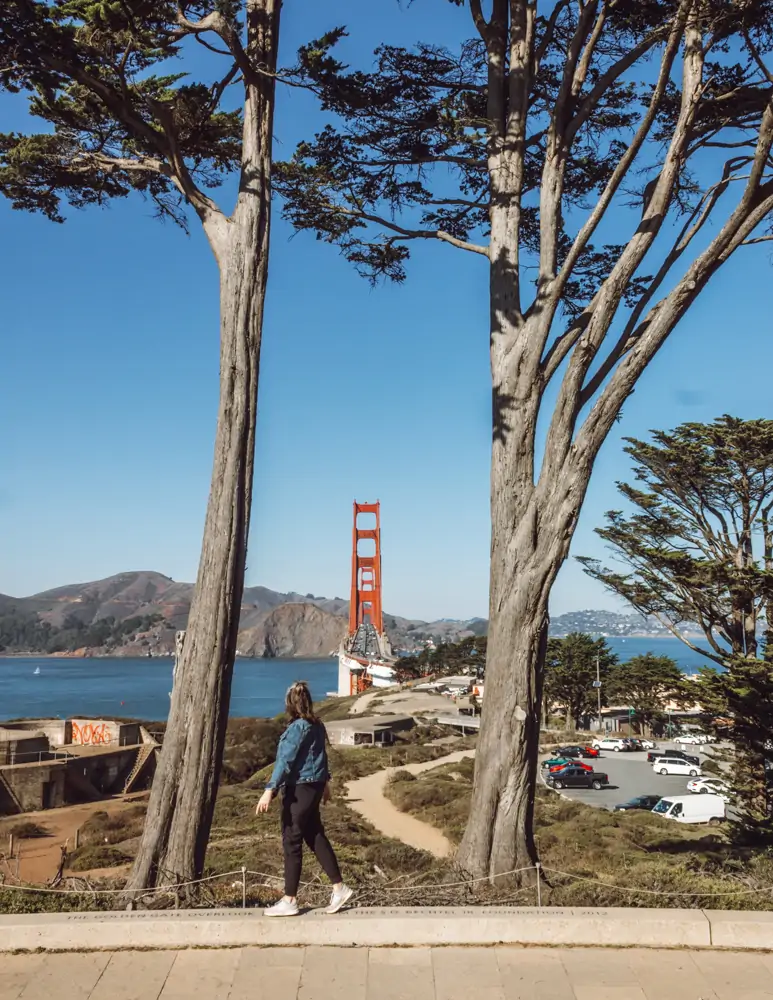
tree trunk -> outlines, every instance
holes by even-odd
[[[537,859],[532,827],[538,750],[542,671],[546,649],[548,623],[546,601],[533,599],[538,589],[535,578],[516,573],[510,578],[519,581],[490,623],[488,636],[485,699],[475,764],[474,787],[469,821],[458,854],[460,866],[475,875],[505,875],[534,864]],[[533,871],[510,880],[522,883],[533,878]],[[492,611],[496,597],[492,592]]]
[[[243,589],[252,493],[260,346],[268,263],[271,151],[274,81],[267,75],[246,88],[242,176],[236,208],[226,228],[211,238],[220,267],[221,348],[220,355],[220,394],[212,478],[197,579],[185,638],[172,692],[167,731],[152,789],[141,845],[126,888],[137,889],[198,877],[202,873],[220,776]],[[248,35],[251,58],[270,69],[275,66],[279,13],[279,0],[258,0],[248,4]]]
[[[532,832],[544,663],[547,646],[549,592],[568,547],[567,509],[547,499],[541,489],[527,486],[532,458],[527,438],[515,432],[494,443],[492,458],[492,533],[489,628],[487,650],[485,702],[475,764],[474,784],[470,816],[458,854],[459,864],[474,875],[498,876],[516,883],[533,882],[537,853]],[[514,427],[518,418],[514,413],[510,419]],[[523,489],[512,488],[519,481]]]
[[[534,485],[534,441],[538,395],[536,380],[518,346],[529,343],[529,329],[505,336],[502,309],[492,309],[492,368],[495,404],[492,454],[491,503],[492,526],[489,625],[487,649],[485,698],[476,758],[470,816],[456,859],[465,870],[477,876],[498,876],[497,883],[529,884],[535,878],[534,865],[538,859],[533,833],[533,820],[544,665],[547,647],[549,593],[568,549],[590,475],[590,464],[562,462],[560,481],[544,470],[556,456],[546,454],[539,483]],[[498,281],[494,257],[492,282]]]

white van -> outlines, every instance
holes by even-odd
[[[715,824],[721,822],[725,817],[725,802],[721,796],[710,794],[700,794],[702,795],[672,796],[662,798],[653,809],[652,812],[681,823],[706,823]]]

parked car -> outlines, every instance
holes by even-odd
[[[542,767],[551,771],[571,765],[575,765],[588,770],[593,770],[592,766],[583,763],[572,758],[557,756],[543,761]]]
[[[599,756],[599,751],[595,748],[578,745],[569,745],[558,748],[556,752],[559,756],[575,758],[581,757],[590,758],[595,758]]]
[[[694,794],[712,794],[719,795],[726,803],[730,801],[731,797],[731,790],[729,785],[719,777],[703,777],[693,778],[687,784],[687,790]]]
[[[613,738],[609,737],[598,740],[594,740],[592,745],[595,749],[604,750],[610,750],[615,752],[628,751],[628,746],[623,738]]]
[[[680,758],[668,756],[664,756],[655,761],[652,766],[654,772],[663,775],[669,774],[682,775],[688,775],[691,777],[696,777],[702,774],[700,767],[696,764],[690,763]]]
[[[637,738],[630,738],[627,740],[628,746],[630,751],[639,752],[644,751],[645,748],[642,741]]]
[[[647,757],[647,763],[653,763],[665,757],[683,759],[692,764],[699,765],[701,759],[697,756],[691,755],[679,750],[668,751],[662,750],[648,752]]]
[[[646,738],[640,738],[639,742],[640,742],[645,750],[653,750],[656,748],[656,744],[653,740]]]
[[[546,779],[546,783],[555,789],[568,788],[591,788],[599,790],[609,783],[608,774],[587,770],[580,765],[571,765],[556,773],[550,773]]]
[[[708,823],[715,826],[725,818],[725,803],[720,796],[708,794],[689,796],[671,796],[662,798],[651,812],[682,823]]]
[[[687,745],[699,745],[705,742],[699,734],[683,734],[674,738],[673,742],[678,744]]]
[[[618,811],[640,810],[652,811],[653,807],[661,800],[661,795],[643,795],[631,799],[626,802],[618,804],[613,807],[613,811]]]

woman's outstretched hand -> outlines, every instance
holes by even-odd
[[[264,792],[259,801],[256,808],[256,814],[267,813],[270,807],[273,797],[273,791],[267,788]]]

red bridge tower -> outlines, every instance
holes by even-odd
[[[383,632],[381,573],[380,519],[380,503],[361,503],[354,502],[352,573],[349,625],[349,634],[354,635],[360,625],[372,625],[380,636]],[[358,517],[362,514],[375,514],[375,528],[358,528]],[[374,544],[372,553],[368,555],[360,554],[360,541],[372,540]]]

